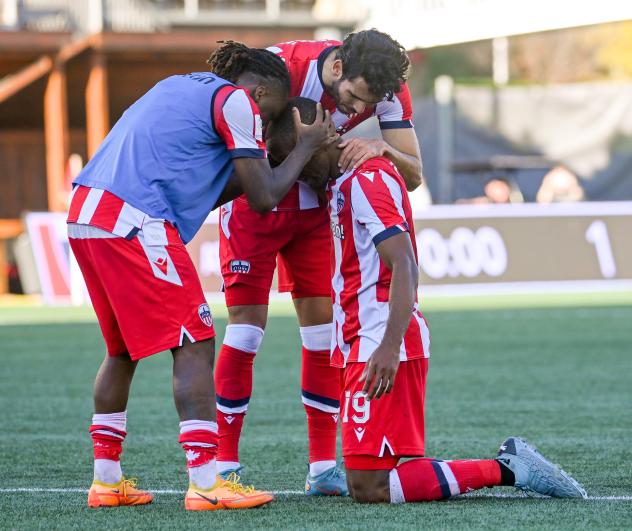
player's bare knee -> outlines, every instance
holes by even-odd
[[[256,304],[251,305],[228,306],[229,325],[240,324],[249,324],[264,329],[267,323],[268,309],[268,305]]]
[[[199,360],[213,365],[214,361],[215,346],[215,342],[214,338],[196,342],[192,342],[187,338],[185,336],[182,346],[172,349],[172,351],[174,358],[185,359],[193,361]]]
[[[363,485],[350,489],[350,495],[353,500],[359,503],[381,503],[389,501],[388,489],[387,488],[374,485]]]

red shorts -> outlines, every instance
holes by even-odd
[[[424,407],[426,378],[428,367],[428,358],[420,358],[400,363],[393,390],[376,400],[367,401],[362,390],[364,383],[359,382],[366,363],[350,363],[343,369],[343,386],[341,398],[343,404],[342,419],[342,450],[346,467],[352,469],[392,469],[401,457],[419,457],[424,455]]]
[[[154,234],[161,235],[162,242],[154,241],[149,245],[142,229],[130,240],[112,234],[92,226],[69,224],[69,242],[82,273],[106,343],[108,355],[115,356],[127,353],[135,360],[182,345],[185,336],[193,342],[209,339],[215,336],[212,317],[202,291],[196,270],[175,228],[167,223],[161,222]]]
[[[328,212],[325,207],[302,210],[287,210],[260,214],[252,210],[244,199],[240,198],[222,207],[220,226],[220,260],[227,306],[268,304],[272,281],[278,257],[278,290],[284,292],[291,292],[293,298],[314,297],[331,297],[330,250],[331,241]]]

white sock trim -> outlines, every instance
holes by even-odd
[[[95,413],[92,417],[92,425],[100,425],[107,426],[119,431],[126,431],[126,411],[121,412],[106,414],[99,414]]]
[[[217,422],[213,421],[198,420],[194,419],[195,420],[188,420],[180,422],[180,435],[191,431],[200,430],[209,431],[216,434],[218,433],[218,426]]]
[[[300,327],[300,333],[303,345],[307,350],[318,351],[330,350],[332,335],[332,323],[328,323],[324,324],[305,327]]]
[[[389,478],[390,498],[392,504],[398,504],[405,503],[404,495],[400,480],[398,474],[397,469],[392,469],[389,474]]]
[[[120,461],[116,461],[107,459],[94,459],[94,479],[101,482],[109,484],[115,484],[120,482],[123,476]]]
[[[256,354],[260,346],[264,336],[264,330],[261,328],[254,325],[244,324],[233,324],[226,327],[223,344],[239,350],[251,353]]]
[[[188,470],[190,482],[200,489],[209,490],[215,485],[217,472],[216,461],[213,460],[200,466],[189,468]]]
[[[336,466],[336,460],[325,460],[323,461],[317,461],[309,464],[309,471],[311,476],[315,476],[319,475],[328,470]]]

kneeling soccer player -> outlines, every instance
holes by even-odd
[[[332,176],[327,189],[332,232],[334,317],[332,364],[343,368],[342,400],[343,452],[350,494],[357,502],[388,502],[395,503],[439,500],[481,488],[505,485],[556,497],[586,497],[585,489],[520,438],[510,437],[502,445],[496,459],[446,461],[439,459],[418,458],[399,463],[401,459],[424,456],[424,398],[430,343],[428,325],[417,304],[418,265],[411,210],[404,182],[392,162],[382,156],[369,159],[354,170],[340,176],[338,170],[339,150],[332,146],[316,154],[304,169],[303,178],[314,186]],[[271,156],[281,161],[292,145],[294,125],[287,110],[268,128],[268,148]],[[299,108],[304,123],[310,123],[315,117],[315,103],[304,99],[293,99],[291,104]]]
[[[126,409],[131,384],[138,360],[170,348],[173,355],[173,395],[181,423],[179,440],[186,454],[190,483],[184,502],[187,510],[243,509],[271,502],[271,494],[240,485],[236,476],[218,480],[216,474],[217,425],[213,381],[214,338],[213,320],[194,267],[185,247],[216,204],[221,203],[229,179],[233,174],[255,210],[270,211],[287,192],[312,154],[332,137],[330,116],[319,110],[320,120],[311,127],[300,126],[298,147],[281,167],[270,170],[262,137],[262,120],[274,117],[285,108],[290,81],[282,60],[272,53],[228,41],[210,57],[212,71],[172,76],[158,83],[125,112],[76,181],[68,218],[69,241],[83,274],[108,350],[94,384],[95,413],[90,428],[94,450],[94,480],[87,499],[90,507],[150,504],[154,497],[123,477],[119,459],[126,434]]]

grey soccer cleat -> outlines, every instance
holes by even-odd
[[[500,447],[496,460],[511,470],[515,474],[515,488],[525,491],[530,491],[557,498],[587,498],[586,491],[578,482],[556,465],[547,460],[543,455],[521,438],[515,437],[509,437]]]
[[[335,466],[316,476],[312,476],[309,472],[306,479],[305,490],[305,494],[309,496],[348,496],[348,490],[345,471],[339,466]]]

